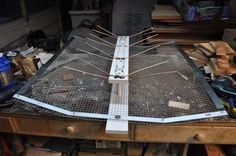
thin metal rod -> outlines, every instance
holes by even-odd
[[[150,74],[139,78],[144,78],[153,76],[158,75],[163,75],[168,74],[177,73],[177,71],[170,71],[166,72],[162,72]]]
[[[76,50],[84,52],[88,54],[96,56],[104,59],[107,60],[111,61],[112,59],[98,55],[87,51],[82,49],[77,48]]]
[[[144,37],[146,35],[157,34],[157,32],[153,31],[151,32],[143,33]]]
[[[153,43],[157,41],[160,41],[160,39],[155,39],[155,40],[147,42],[145,42],[139,45],[140,46]],[[152,45],[157,45],[155,44],[154,44]],[[133,47],[135,47],[134,45]],[[171,42],[172,42],[172,41],[171,40]]]
[[[101,38],[96,36],[97,35],[90,34],[89,35],[93,37],[106,43],[110,45],[115,47],[116,45],[113,44]]]
[[[140,43],[151,38],[158,36],[160,34],[156,34],[151,36],[136,42],[130,45],[130,47],[131,47]]]
[[[167,63],[169,61],[165,61],[158,63],[144,68],[137,70],[129,74],[129,76],[133,75],[134,74],[142,71],[148,69],[152,68],[159,65]]]
[[[150,74],[139,78],[137,79],[140,79],[153,76],[160,75],[171,74],[176,73],[182,77],[183,79],[188,80],[190,79],[186,76],[177,71],[169,71],[167,72],[162,72]]]
[[[113,48],[115,48],[115,47],[108,44],[102,43],[98,41],[94,40],[90,38],[86,38],[86,39],[99,44]]]
[[[107,54],[107,53],[102,50],[98,48],[93,46],[90,44],[86,42],[85,43],[85,44],[94,49],[97,50],[102,53],[111,58],[113,58],[112,55]]]
[[[103,70],[88,62],[84,60],[80,57],[78,55],[78,59],[87,64],[91,66],[104,73],[108,75],[109,77],[109,73],[107,73],[107,72]]]
[[[91,30],[99,34],[105,35],[109,37],[111,37],[115,39],[116,39],[118,38],[114,36],[100,31],[93,29]]]
[[[149,28],[143,31],[133,34],[129,36],[130,38],[133,37],[137,36],[146,32],[153,29],[152,27],[150,28]]]
[[[129,59],[133,58],[134,57],[147,52],[153,49],[160,47],[162,45],[159,45],[152,47],[145,50],[136,54],[130,56]]]
[[[108,79],[109,78],[101,75],[100,75],[87,72],[77,69],[72,68],[67,66],[63,66],[64,68],[72,70],[79,72],[83,74],[85,74],[97,77],[102,78]]]
[[[111,32],[102,27],[98,25],[96,25],[97,27],[103,30],[109,34],[115,37],[119,37],[118,36]]]

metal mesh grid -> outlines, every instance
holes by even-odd
[[[159,62],[168,61],[167,63],[146,70],[135,74],[129,77],[129,116],[155,117],[162,118],[202,113],[215,111],[217,110],[210,98],[199,82],[194,76],[191,67],[175,47],[165,47],[156,49],[149,52],[130,59],[130,72],[155,64]],[[79,57],[109,73],[111,62],[94,56],[82,53],[77,51],[76,48],[79,47],[100,55],[105,56],[97,51],[86,46],[84,39],[75,39],[59,56],[47,69],[44,73],[30,88],[24,95],[43,102],[55,105],[62,108],[73,111],[107,114],[108,110],[111,90],[111,84],[108,84],[107,79],[91,76],[64,68],[66,66],[100,75],[107,76],[107,75],[85,63],[77,59]],[[168,101],[173,101],[187,103],[190,105],[190,110],[185,110],[168,107]],[[112,48],[90,42],[95,46],[107,52],[113,53]],[[171,71],[177,71],[188,78],[188,80],[184,79],[179,73],[164,74],[152,76],[147,76],[154,73],[170,72]],[[134,54],[141,51],[146,48],[130,48],[130,55]],[[65,116],[54,112],[52,112],[42,108],[37,108],[42,113],[52,113],[61,116]],[[62,78],[66,75],[70,75],[70,80],[65,80]]]

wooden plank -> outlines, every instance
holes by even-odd
[[[162,28],[163,27],[157,28],[159,27],[153,28],[153,32],[160,33],[185,33],[190,34],[194,33],[207,34],[214,34],[221,33],[221,30],[223,33],[222,29],[203,29],[199,28],[201,29],[182,28],[176,27],[172,26],[174,27],[170,27]]]
[[[207,42],[210,40],[206,40],[202,39],[204,40],[194,39],[180,39],[182,38],[174,39],[168,39],[157,38],[153,39],[149,39],[148,42],[151,42],[153,44],[157,44],[167,42],[174,41],[179,45],[191,45],[191,46],[195,43]]]
[[[208,64],[208,65],[212,70],[215,75],[225,75],[226,73],[224,69],[219,68],[219,66],[216,59],[215,58],[211,58]]]
[[[224,55],[228,55],[235,54],[235,52],[228,44],[228,43],[221,41],[217,41],[215,42],[211,42],[209,43],[213,46],[216,51],[216,55],[220,56]]]
[[[153,12],[152,13],[152,20],[178,20],[182,21],[182,17],[178,11],[171,5],[155,5],[154,8],[155,8]]]

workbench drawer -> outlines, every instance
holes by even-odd
[[[14,131],[14,129],[11,123],[11,119],[6,117],[0,117],[0,132],[2,132],[13,133]]]
[[[14,120],[15,124],[16,132],[20,134],[35,135],[46,136],[50,136],[50,132],[48,127],[48,123],[47,120],[42,119],[26,118],[15,118]]]
[[[82,139],[86,139],[105,140],[129,140],[129,135],[118,135],[106,134],[105,131],[106,122],[85,121],[78,120],[74,121],[66,121],[50,120],[49,123],[49,127],[51,134],[56,135],[54,136],[65,137]]]

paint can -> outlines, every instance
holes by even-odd
[[[4,91],[13,87],[15,84],[13,80],[12,71],[11,73],[11,68],[9,60],[5,59],[7,58],[1,57],[0,58],[0,91]]]

